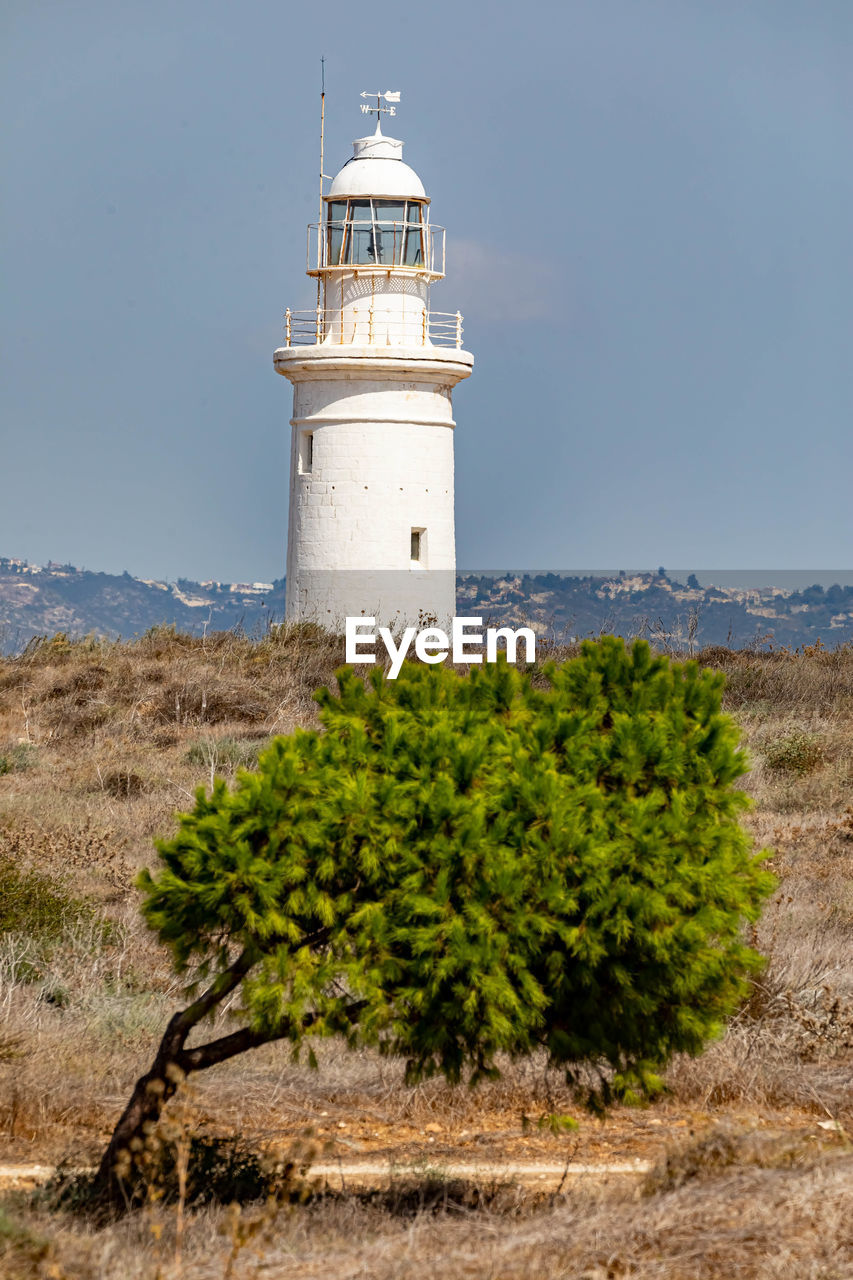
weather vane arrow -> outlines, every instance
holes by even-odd
[[[399,104],[401,97],[401,91],[370,92],[362,91],[361,98],[376,99],[376,107],[365,104],[360,105],[362,114],[375,114],[379,116],[383,113],[396,116],[396,105],[382,105],[383,100],[388,104]]]

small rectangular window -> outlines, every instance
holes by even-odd
[[[411,552],[410,557],[413,562],[420,562],[422,558],[422,538],[423,530],[419,529],[411,529]]]
[[[299,470],[300,474],[306,474],[311,473],[313,466],[313,433],[309,432],[302,432],[300,436],[299,447]]]

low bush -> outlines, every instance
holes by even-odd
[[[0,776],[24,771],[34,766],[37,754],[34,746],[28,743],[19,743],[0,752]]]
[[[229,737],[202,739],[190,745],[185,757],[188,763],[205,766],[219,772],[232,772],[238,768],[256,768],[259,755],[264,748],[269,745],[269,739],[265,736],[246,738]]]
[[[143,794],[148,790],[148,783],[142,776],[132,770],[124,769],[115,769],[103,774],[100,780],[101,789],[113,797],[121,799],[133,798]]]
[[[825,756],[821,740],[817,735],[800,730],[794,730],[765,744],[763,750],[765,761],[768,767],[775,772],[805,775],[823,763]]]
[[[820,1158],[820,1150],[805,1143],[801,1135],[737,1129],[732,1123],[720,1123],[701,1137],[692,1137],[669,1150],[644,1179],[642,1190],[645,1195],[656,1195],[676,1190],[692,1180],[705,1180],[717,1177],[725,1170],[748,1165],[767,1169],[790,1168],[796,1165],[808,1165]]]
[[[72,895],[58,878],[29,868],[21,867],[5,854],[0,854],[0,933],[20,933],[44,943],[57,940],[70,923],[82,918],[91,919],[95,913],[92,905]]]
[[[291,1151],[254,1150],[242,1138],[189,1134],[186,1129],[167,1122],[154,1130],[146,1139],[138,1160],[139,1177],[125,1188],[131,1205],[153,1202],[169,1205],[180,1200],[194,1208],[210,1205],[242,1204],[271,1199],[280,1204],[307,1199],[309,1192],[305,1181],[315,1149],[297,1142]],[[98,1215],[106,1206],[100,1189],[89,1174],[66,1175],[61,1167],[43,1192],[47,1203],[70,1210]]]

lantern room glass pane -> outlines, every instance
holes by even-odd
[[[418,267],[423,265],[422,227],[418,226],[411,226],[407,229],[406,236],[404,265]]]
[[[377,200],[373,200],[375,236],[374,248],[375,254],[373,260],[384,265],[399,265],[402,261],[405,206],[404,202]]]
[[[380,224],[374,224],[369,235],[367,245],[367,259],[372,263],[378,264],[386,262],[389,247],[388,242],[390,238],[385,235]]]
[[[331,202],[327,204],[327,265],[336,265],[340,263],[344,237],[344,231],[347,209],[347,201],[342,202]]]
[[[423,230],[421,225],[422,221],[423,205],[409,201],[407,211],[407,224],[403,261],[403,265],[419,267],[423,265]]]
[[[371,264],[374,260],[372,208],[370,200],[354,200],[350,202],[348,235],[343,262],[355,264]]]
[[[384,224],[391,223],[402,223],[405,218],[405,207],[404,203],[391,201],[375,200],[373,203],[376,220]]]

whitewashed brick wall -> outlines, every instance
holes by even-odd
[[[287,616],[314,617],[327,622],[382,607],[383,620],[397,622],[427,614],[446,621],[454,612],[455,551],[452,386],[470,373],[472,359],[466,352],[433,350],[397,354],[345,347],[346,355],[315,347],[276,351],[276,368],[294,383],[287,572]],[[305,431],[313,435],[313,455],[310,472],[300,466],[300,438]],[[412,528],[424,530],[421,563],[414,567],[410,557]]]

